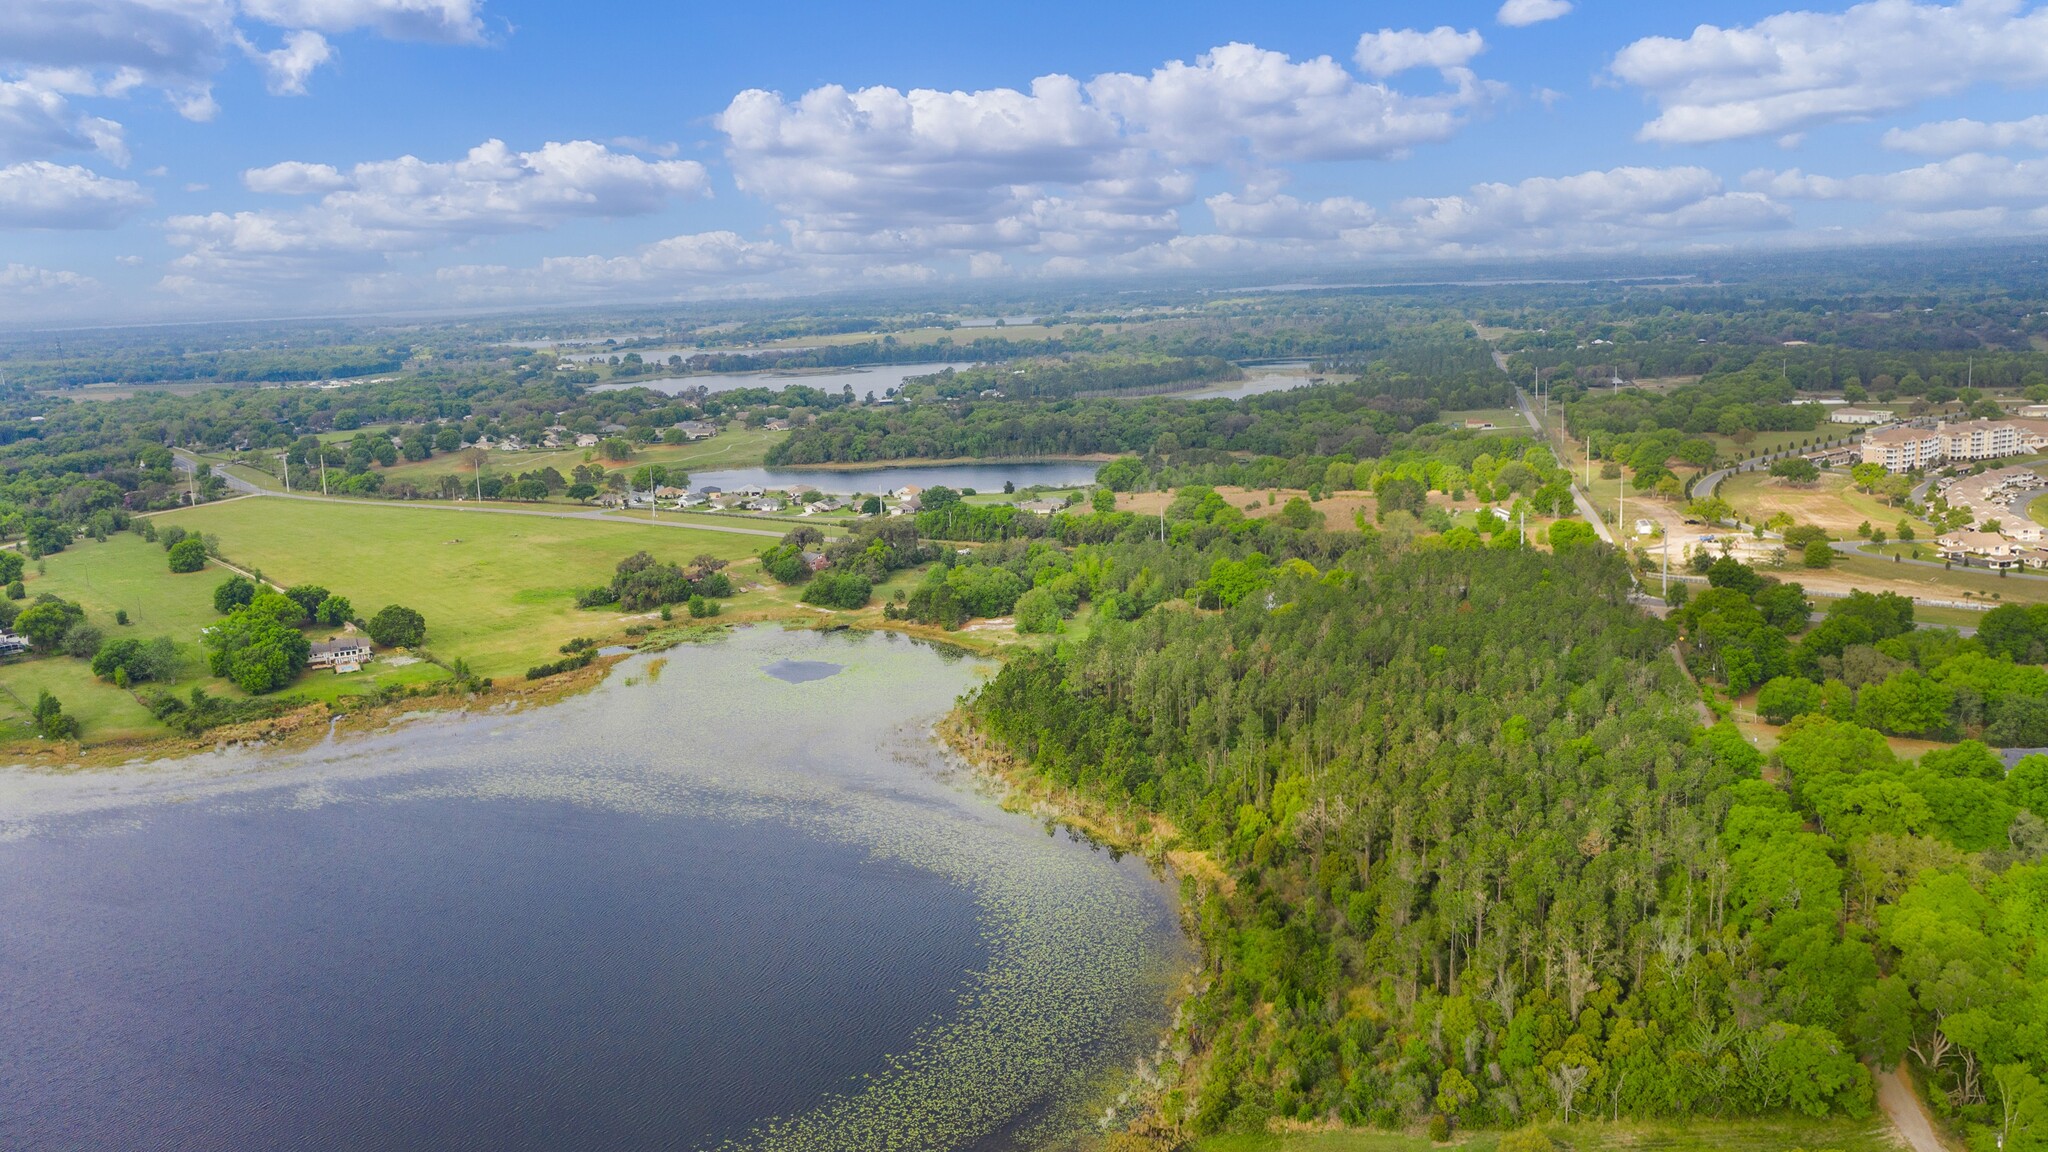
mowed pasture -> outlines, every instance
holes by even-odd
[[[466,659],[479,674],[503,678],[554,656],[560,645],[575,636],[617,633],[621,621],[617,613],[580,610],[574,605],[578,591],[608,582],[618,561],[639,550],[682,565],[703,552],[731,561],[751,556],[771,541],[767,538],[677,525],[402,506],[251,498],[167,514],[157,521],[216,536],[226,558],[283,585],[315,582],[349,598],[364,618],[388,603],[407,604],[427,617],[430,649],[440,660]]]
[[[101,543],[85,538],[29,568],[24,577],[30,596],[48,593],[77,603],[86,611],[86,621],[110,638],[171,638],[177,646],[181,663],[177,675],[167,682],[138,687],[180,693],[198,685],[219,696],[239,697],[244,694],[231,683],[208,675],[200,633],[221,619],[212,606],[212,591],[230,573],[214,562],[198,573],[171,574],[163,547],[124,532]],[[0,728],[24,723],[40,691],[49,691],[81,722],[87,742],[155,737],[164,731],[139,700],[137,693],[94,678],[87,661],[59,654],[9,662],[0,672]],[[441,670],[428,662],[407,666],[380,661],[353,675],[309,671],[288,691],[310,699],[326,699],[387,684],[408,684],[442,676]],[[123,610],[128,614],[128,625],[116,623]],[[314,630],[308,634],[321,639],[329,630]]]

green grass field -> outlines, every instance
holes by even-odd
[[[1881,1117],[1864,1121],[1832,1120],[1704,1121],[1687,1124],[1592,1123],[1545,1128],[1559,1147],[1576,1152],[1786,1152],[1792,1149],[1825,1149],[1831,1152],[1896,1152],[1899,1146],[1889,1125]],[[1491,1152],[1498,1147],[1501,1132],[1458,1133],[1448,1145],[1433,1144],[1423,1135],[1362,1131],[1285,1135],[1219,1136],[1195,1142],[1195,1152],[1427,1152],[1431,1149],[1458,1148],[1473,1152]]]
[[[170,574],[163,548],[126,532],[99,544],[87,538],[42,561],[43,574],[31,567],[25,577],[30,596],[46,593],[79,603],[87,612],[87,621],[109,635],[145,639],[167,635],[178,644],[182,665],[179,676],[157,687],[180,693],[198,685],[217,695],[240,697],[239,689],[206,673],[200,633],[219,619],[211,604],[212,589],[229,574],[216,563],[192,574]],[[19,727],[40,691],[51,691],[80,722],[88,742],[148,738],[164,732],[132,692],[94,678],[86,661],[54,654],[9,663],[0,677],[0,740],[26,734]],[[310,671],[288,690],[292,695],[327,701],[381,685],[421,683],[446,675],[439,667],[427,662],[400,665],[379,661],[352,675]],[[117,610],[129,613],[129,625],[116,624]]]
[[[366,618],[387,603],[403,603],[425,614],[429,625],[429,647],[440,659],[466,658],[482,676],[509,676],[554,655],[560,644],[575,636],[617,631],[617,614],[580,611],[573,604],[579,590],[607,582],[618,560],[643,548],[663,560],[685,563],[701,552],[731,560],[752,555],[769,542],[767,538],[633,522],[505,515],[412,506],[288,501],[267,498],[229,502],[164,515],[158,520],[218,536],[224,556],[284,585],[314,581],[348,597]]]

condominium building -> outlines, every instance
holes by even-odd
[[[2039,452],[2048,447],[2048,422],[2028,420],[1995,421],[1980,419],[1954,423],[1942,422],[1931,430],[1902,426],[1879,429],[1865,436],[1862,443],[1862,461],[1878,464],[1895,473],[1932,467],[1947,462],[1984,460]]]
[[[1894,474],[1933,466],[1940,460],[1941,440],[1935,431],[1901,425],[1867,433],[1861,442],[1863,462],[1878,464]]]

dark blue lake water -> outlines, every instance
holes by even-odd
[[[1152,1049],[1183,955],[1164,888],[1141,868],[997,809],[938,758],[922,727],[973,679],[975,664],[901,640],[755,631],[627,664],[593,695],[520,715],[427,720],[401,731],[292,755],[231,755],[128,773],[0,780],[0,1148],[738,1149],[1011,1148],[1078,1123],[1119,1069]],[[827,678],[787,680],[789,666],[843,668]]]

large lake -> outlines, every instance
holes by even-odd
[[[1001,810],[934,749],[927,727],[985,667],[902,638],[756,630],[623,663],[596,692],[528,713],[432,718],[297,754],[229,753],[111,773],[0,775],[0,1148],[1004,1150],[1089,1126],[1120,1071],[1153,1053],[1186,958],[1166,889],[1141,866]]]
[[[1021,489],[1029,486],[1072,487],[1092,484],[1102,462],[1081,460],[1058,460],[973,463],[843,469],[799,468],[743,468],[689,473],[691,487],[716,486],[726,490],[749,484],[778,489],[806,487],[831,495],[888,493],[906,485],[972,488],[979,492],[1001,492],[1006,481]]]
[[[745,388],[766,388],[779,391],[792,385],[801,385],[836,394],[849,385],[858,398],[865,399],[870,391],[879,399],[890,389],[899,388],[906,378],[934,374],[951,365],[945,361],[928,363],[872,366],[810,372],[777,372],[721,373],[615,381],[592,386],[591,391],[615,391],[639,387],[671,395],[698,389],[713,393]]]

